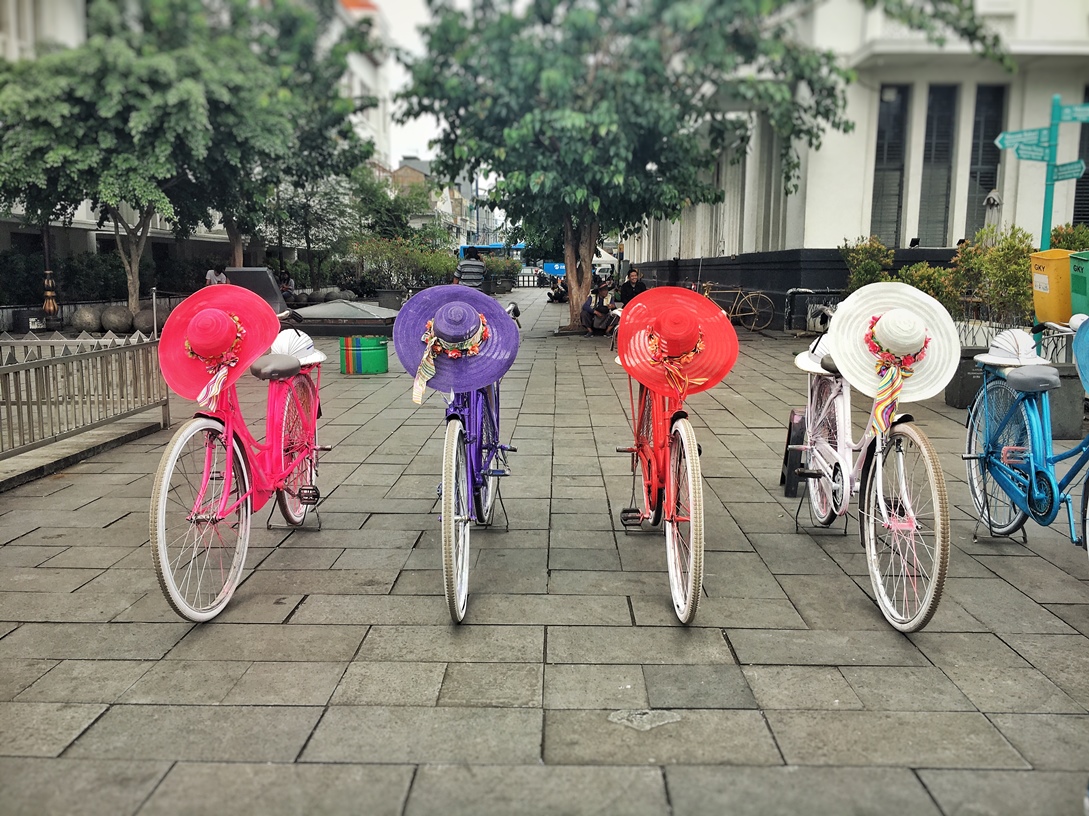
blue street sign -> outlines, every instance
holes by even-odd
[[[1049,149],[1047,146],[1027,144],[1018,144],[1015,149],[1015,153],[1018,158],[1022,160],[1038,161],[1045,162],[1049,161]]]
[[[1052,171],[1052,180],[1056,181],[1073,180],[1081,178],[1087,168],[1084,160],[1078,159],[1076,161],[1053,166]]]
[[[1089,103],[1085,104],[1067,105],[1059,107],[1059,121],[1064,123],[1079,122],[1089,122]]]
[[[1050,142],[1050,128],[1039,128],[1015,131],[1006,131],[999,134],[993,143],[1001,149],[1015,148],[1019,145],[1031,145],[1048,146]]]

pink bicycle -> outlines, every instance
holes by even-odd
[[[318,465],[317,425],[322,352],[315,350],[309,336],[288,328],[277,335],[270,353],[256,358],[248,368],[255,377],[268,382],[264,442],[256,440],[243,417],[235,381],[242,372],[234,372],[215,394],[207,394],[201,410],[177,430],[162,457],[154,481],[151,498],[150,534],[158,580],[170,605],[180,616],[197,622],[210,620],[223,610],[239,584],[247,552],[252,512],[260,510],[274,495],[285,522],[300,527],[321,496],[315,484]],[[160,356],[168,382],[185,396],[175,384],[167,347],[169,323],[160,342]]]

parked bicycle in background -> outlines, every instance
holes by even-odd
[[[401,309],[394,323],[394,345],[402,366],[413,376],[413,401],[422,404],[427,387],[440,392],[447,401],[442,478],[439,488],[441,499],[442,556],[444,592],[450,615],[455,622],[463,621],[467,607],[471,526],[492,525],[500,478],[509,474],[506,454],[517,449],[500,442],[500,379],[514,362],[519,344],[519,330],[513,318],[496,300],[470,287],[450,285],[429,288],[411,297]]]

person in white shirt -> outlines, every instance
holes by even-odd
[[[224,272],[218,272],[214,269],[209,269],[206,273],[206,286],[210,285],[223,284],[228,283],[228,280]]]

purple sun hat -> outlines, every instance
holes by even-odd
[[[415,378],[414,400],[421,401],[425,386],[444,392],[461,392],[474,390],[498,381],[512,365],[517,353],[519,342],[519,328],[497,301],[471,287],[460,285],[442,285],[428,288],[414,295],[403,305],[394,322],[393,336],[396,353],[405,371]]]

